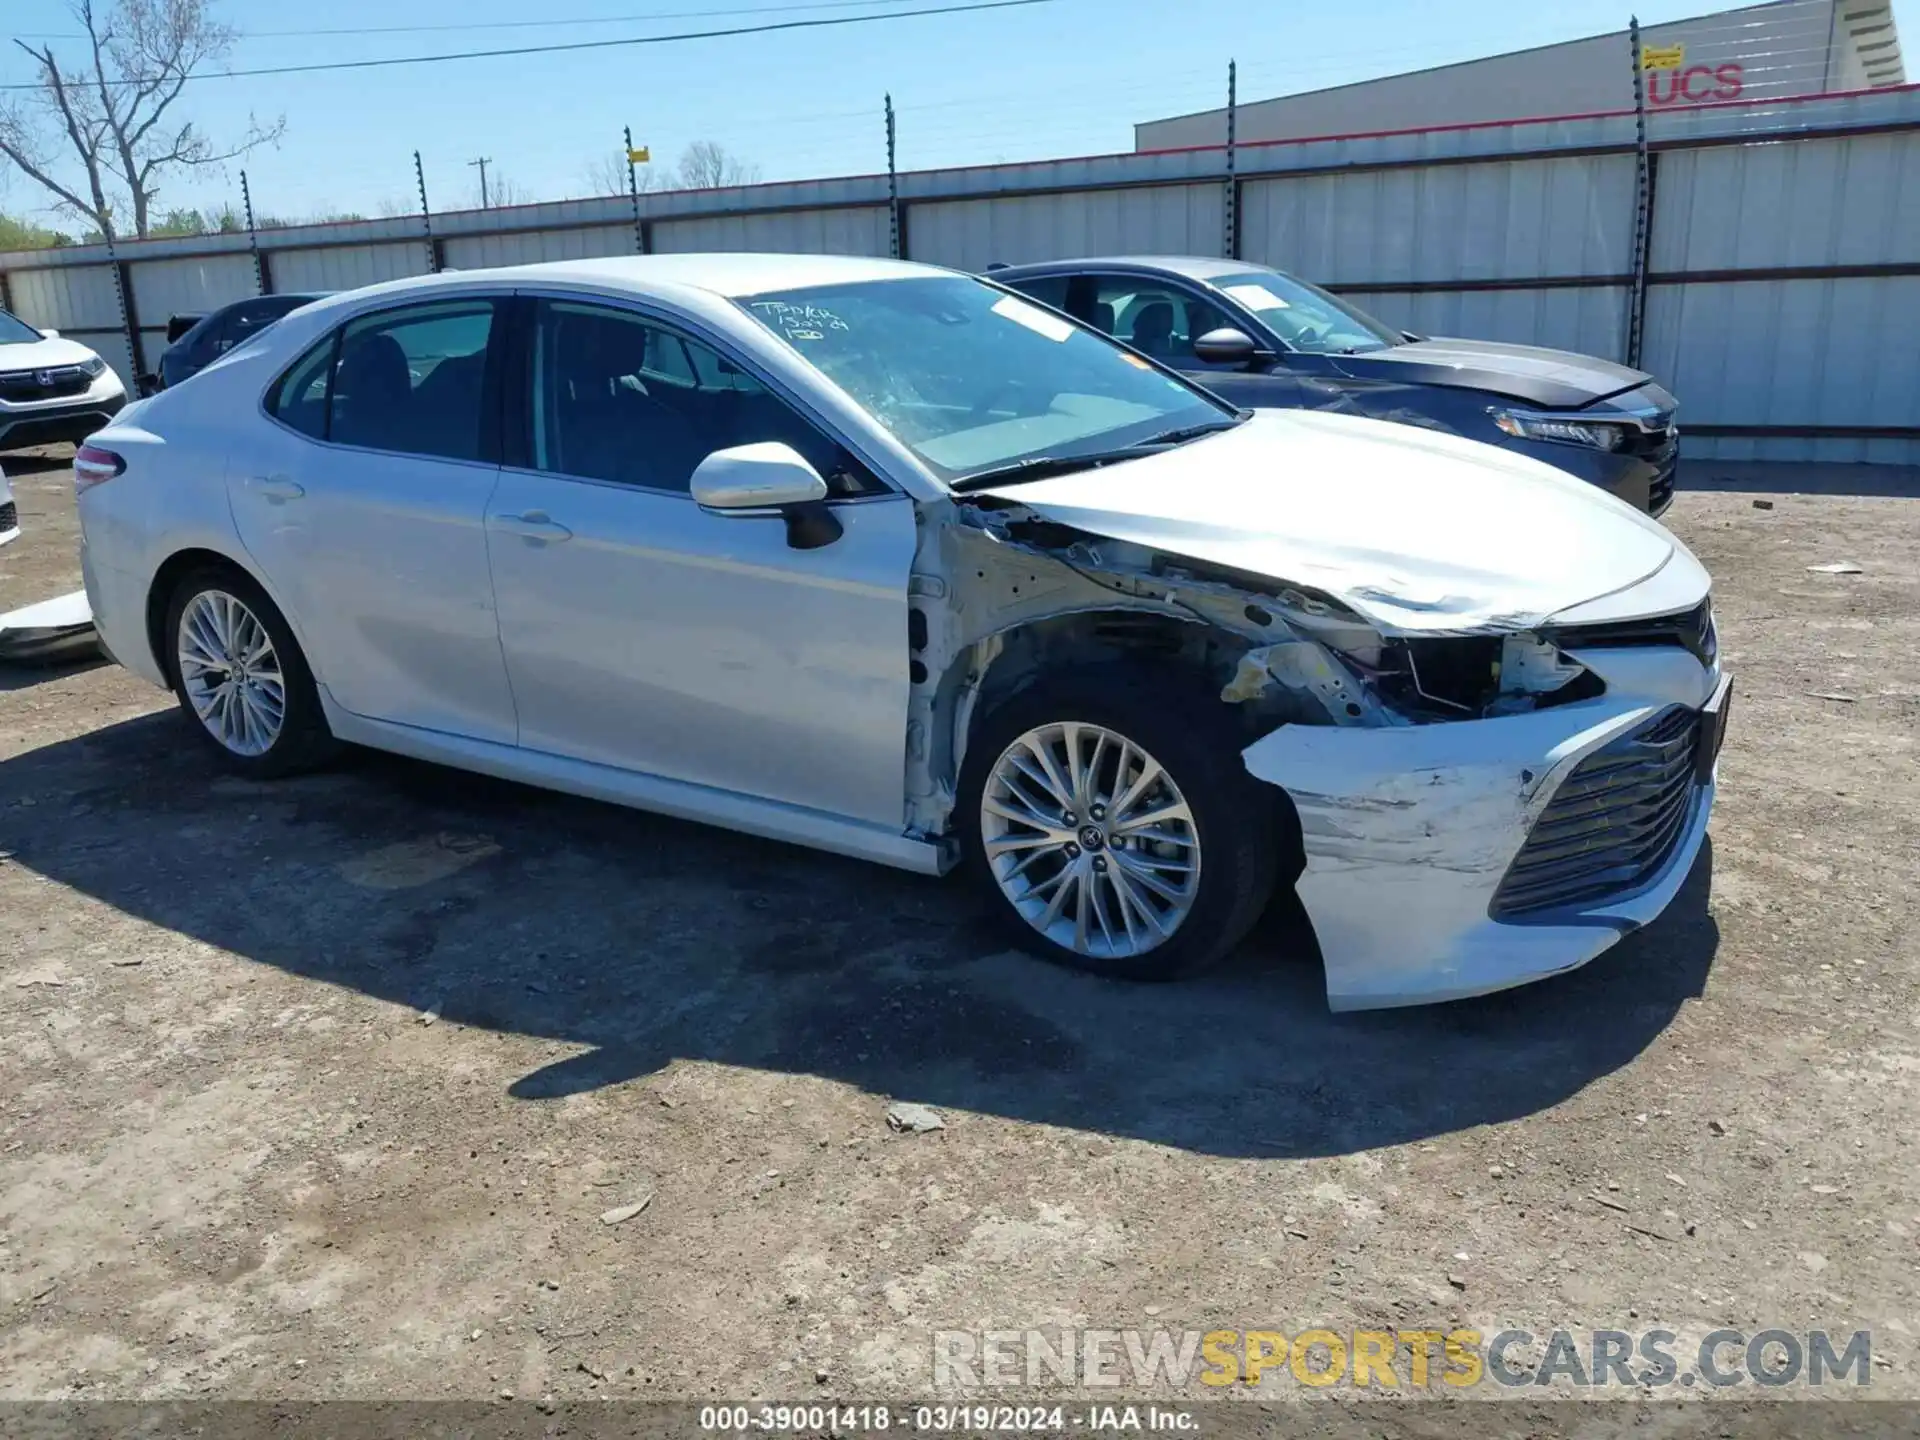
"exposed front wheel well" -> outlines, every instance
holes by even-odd
[[[1143,609],[1102,609],[1045,617],[999,633],[962,654],[941,684],[940,708],[949,718],[950,749],[942,768],[956,783],[970,745],[985,718],[1030,687],[1070,672],[1097,671],[1106,685],[1117,675],[1171,709],[1185,707],[1218,735],[1244,747],[1272,728],[1253,711],[1220,698],[1249,642],[1204,621]],[[1285,791],[1246,776],[1247,785],[1273,807],[1282,881],[1290,885],[1304,867],[1304,849],[1297,811]]]

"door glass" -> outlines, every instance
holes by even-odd
[[[384,312],[356,320],[345,328],[331,389],[329,438],[335,443],[460,460],[480,460],[483,450],[482,418],[488,344],[495,316],[491,301],[461,300]]]
[[[714,450],[774,440],[790,445],[816,467],[836,497],[870,493],[884,488],[847,453],[753,378],[707,346],[632,313],[585,304],[549,300],[539,307],[533,366],[532,459],[539,470],[686,494],[695,467]]]
[[[1095,325],[1148,355],[1177,367],[1194,368],[1204,366],[1195,354],[1192,342],[1204,333],[1231,324],[1220,308],[1183,290],[1144,278],[1123,276],[1101,276],[1097,282],[1094,309]]]

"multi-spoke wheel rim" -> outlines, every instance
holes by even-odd
[[[988,865],[1007,900],[1038,933],[1079,954],[1096,959],[1124,959],[1148,952],[1168,940],[1189,915],[1198,894],[1202,853],[1191,809],[1174,780],[1152,756],[1124,736],[1093,724],[1066,722],[1034,728],[1011,743],[994,763],[981,800],[981,835]]]
[[[271,748],[283,729],[285,717],[285,683],[280,661],[266,628],[243,601],[223,591],[207,590],[195,595],[181,613],[177,652],[183,690],[198,719],[222,746],[239,756],[260,756]]]

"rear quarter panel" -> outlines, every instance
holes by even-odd
[[[193,377],[192,381],[132,406],[92,440],[125,458],[125,473],[80,495],[79,504],[89,595],[103,639],[121,664],[159,685],[167,682],[147,633],[147,609],[158,575],[170,559],[188,550],[207,551],[241,567],[280,605],[273,577],[264,574],[243,545],[234,522],[227,487],[231,450],[247,427],[271,423],[260,410],[260,398],[268,384],[298,350],[272,344],[235,355]],[[297,616],[286,617],[306,650]]]

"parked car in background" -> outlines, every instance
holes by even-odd
[[[58,330],[38,330],[10,313],[0,309],[0,451],[82,439],[108,422],[127,402],[122,381],[99,355],[81,343],[60,336]]]
[[[162,389],[178,384],[280,318],[333,292],[309,292],[257,296],[238,301],[201,316],[174,316],[168,328],[169,345],[160,358],[154,389]]]
[[[1471,441],[1341,413],[1239,410],[1091,329],[982,280],[908,263],[848,257],[686,254],[577,261],[401,280],[320,301],[94,436],[75,459],[85,582],[105,647],[132,671],[175,691],[187,723],[228,766],[259,779],[309,767],[345,740],[935,874],[961,862],[1012,932],[1049,958],[1114,976],[1168,979],[1221,958],[1252,926],[1276,884],[1295,884],[1317,933],[1336,1007],[1406,1004],[1495,990],[1582,964],[1669,904],[1702,845],[1726,706],[1704,570],[1664,528],[1551,466]]]
[[[1290,275],[1241,261],[1180,257],[1115,257],[993,267],[989,277],[1060,309],[1201,382],[1237,406],[1336,409],[1438,429],[1529,455],[1599,486],[1655,516],[1671,504],[1677,463],[1676,401],[1650,375],[1614,362],[1569,352],[1506,343],[1421,337],[1395,330],[1344,300]]]

